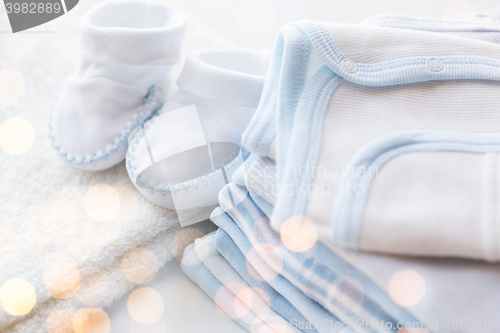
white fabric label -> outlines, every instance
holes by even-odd
[[[207,144],[201,123],[198,114],[197,110],[195,105],[190,105],[185,107],[168,112],[153,119],[147,122],[144,127],[151,151],[152,156],[155,162],[187,150],[202,146]]]

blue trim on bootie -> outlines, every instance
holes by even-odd
[[[59,93],[49,116],[49,121],[48,125],[49,129],[49,137],[51,140],[51,145],[56,151],[59,156],[63,158],[65,162],[79,166],[83,166],[87,164],[92,164],[106,159],[126,144],[128,137],[133,130],[147,121],[158,108],[153,106],[158,103],[160,92],[156,85],[152,85],[148,90],[145,102],[142,107],[137,113],[136,117],[130,121],[129,125],[125,127],[116,140],[106,148],[89,156],[84,156],[81,160],[77,157],[68,157],[71,153],[65,153],[61,147],[56,146],[53,130],[53,123],[55,111],[55,107],[61,95],[62,89]]]

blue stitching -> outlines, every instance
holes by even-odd
[[[150,190],[154,193],[159,192],[165,196],[169,192],[173,191],[174,194],[181,190],[187,190],[191,187],[195,187],[197,189],[200,184],[204,185],[206,187],[213,183],[218,179],[222,177],[221,173],[216,171],[214,172],[210,172],[209,174],[178,184],[164,188],[160,187],[159,184],[151,184],[149,181],[145,182],[139,182],[140,174],[136,180],[137,184],[143,185],[142,187]],[[234,158],[231,162],[226,165],[226,167],[233,166],[238,159]],[[240,153],[238,151],[237,157]],[[134,160],[133,158],[130,159]]]
[[[206,187],[209,186],[209,180],[212,184],[218,179],[222,177],[221,173],[215,171],[208,174],[185,182],[164,188],[157,184],[151,184],[150,181],[140,181],[141,176],[137,175],[136,181],[137,185],[141,185],[141,187],[149,190],[153,193],[158,192],[165,196],[173,190],[174,194],[183,189],[187,190],[191,187],[198,189],[199,185],[202,184]],[[133,138],[127,151],[126,160],[127,160],[126,164],[130,179],[133,181],[135,177],[134,171],[138,169],[131,164],[136,160],[131,153],[135,151],[135,147],[139,142],[139,138],[142,138],[142,133],[138,132]],[[240,151],[234,153],[222,161],[221,164],[227,167],[233,166],[237,161],[237,157],[241,154],[243,159],[243,149],[238,150]],[[154,122],[154,117],[144,126],[147,128],[147,126]],[[229,163],[225,164],[228,160],[232,160]],[[159,114],[157,112],[153,117]]]
[[[54,104],[52,111],[49,115],[49,137],[51,140],[51,146],[56,150],[57,154],[63,158],[68,163],[78,165],[91,164],[107,158],[118,150],[127,142],[127,138],[134,129],[139,126],[151,116],[151,109],[154,108],[153,104],[157,103],[159,95],[159,89],[153,84],[148,90],[146,101],[138,112],[135,118],[131,120],[128,126],[121,132],[119,137],[108,147],[89,156],[84,156],[80,161],[78,156],[73,158],[69,158],[70,153],[63,153],[63,148],[56,146],[52,123],[55,111],[55,107],[63,89],[61,90]]]
[[[379,87],[397,85],[425,82],[433,80],[483,80],[500,81],[500,73],[496,70],[500,68],[500,61],[496,59],[476,56],[444,56],[440,58],[444,65],[450,65],[439,72],[430,72],[425,65],[426,57],[411,57],[403,58],[377,63],[368,64],[364,63],[358,63],[358,71],[355,73],[349,73],[343,70],[340,65],[340,61],[346,58],[346,57],[332,38],[324,26],[318,23],[305,21],[301,21],[292,25],[302,30],[308,37],[310,42],[320,55],[327,66],[338,75],[351,82],[358,85]],[[452,72],[448,70],[449,66],[459,65],[461,70]],[[487,73],[486,68],[494,69],[495,71]],[[410,69],[414,75],[407,75]],[[487,67],[482,70],[476,67]],[[468,68],[465,66],[472,66],[475,68]],[[386,71],[388,73],[380,73]]]

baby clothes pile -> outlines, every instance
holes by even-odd
[[[56,321],[58,331],[73,331],[78,309],[104,307],[136,285],[150,280],[157,269],[200,233],[182,235],[178,229],[210,218],[213,223],[195,225],[206,235],[185,248],[181,268],[216,302],[220,310],[250,332],[395,332],[404,328],[436,332],[498,329],[500,278],[500,219],[496,207],[499,198],[500,104],[500,14],[495,12],[434,20],[392,15],[374,17],[357,26],[303,21],[285,26],[278,35],[273,52],[242,50],[199,51],[187,57],[174,94],[167,94],[181,54],[186,22],[179,12],[163,5],[124,1],[104,3],[91,10],[81,21],[81,58],[77,72],[66,80],[51,115],[49,134],[56,152],[71,166],[88,171],[106,170],[124,160],[132,184],[145,198],[168,210],[159,210],[153,218],[129,219],[135,193],[131,185],[120,188],[119,222],[109,219],[105,209],[90,215],[89,206],[112,203],[103,193],[114,193],[112,188],[95,188],[97,195],[86,201],[70,188],[55,194],[42,231],[52,233],[46,243],[41,232],[35,243],[23,245],[21,260],[2,267],[1,283],[13,276],[20,278],[1,290],[14,295],[20,282],[27,281],[35,288],[36,307],[22,312],[15,303],[0,310],[0,332],[42,332]],[[50,219],[50,211],[72,215],[74,205],[77,216],[89,215],[85,226],[101,245],[94,246],[79,237],[79,217],[69,226],[63,218]],[[47,254],[45,262],[28,254]]]
[[[211,220],[220,228],[186,248],[181,268],[217,303],[223,313],[251,332],[449,332],[498,331],[500,316],[500,216],[497,209],[500,185],[498,161],[500,149],[500,98],[500,18],[498,10],[492,12],[436,20],[393,15],[385,15],[369,19],[360,26],[302,21],[284,26],[278,35],[259,106],[243,136],[242,145],[252,154],[233,175],[233,181],[219,193],[219,207],[212,212]]]

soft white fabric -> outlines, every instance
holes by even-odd
[[[108,168],[122,161],[125,156],[128,136],[133,129],[143,123],[159,107],[162,97],[158,84],[180,59],[182,41],[186,26],[184,17],[176,10],[163,5],[129,1],[104,3],[93,8],[81,21],[80,34],[80,52],[81,60],[75,73],[67,79],[54,107],[52,116],[50,136],[53,140],[53,146],[61,157],[72,166],[87,170],[100,170]]]
[[[44,196],[31,202],[31,209],[5,219],[2,224],[2,235],[8,234],[11,238],[2,240],[1,256],[3,260],[0,275],[0,285],[13,278],[23,278],[35,288],[37,304],[27,317],[15,317],[0,309],[0,331],[20,321],[41,320],[36,313],[43,308],[42,317],[48,315],[51,308],[80,308],[92,305],[97,307],[106,305],[132,288],[134,284],[127,280],[120,267],[121,258],[127,251],[139,246],[152,246],[160,265],[173,258],[171,252],[159,243],[154,250],[153,238],[158,237],[170,243],[179,226],[175,213],[163,209],[145,206],[148,202],[139,196],[125,179],[113,182],[109,181],[113,186],[105,185],[112,194],[117,193],[118,197],[106,197],[109,203],[117,202],[119,209],[112,216],[112,220],[97,221],[88,216],[94,212],[87,206],[92,185],[100,186],[101,179],[95,177],[89,185],[85,178],[72,180],[75,175],[68,174],[64,178],[60,172],[58,176],[49,174],[54,188],[40,191]],[[77,270],[83,286],[85,280],[92,280],[92,276],[98,276],[103,283],[90,284],[86,287],[80,286],[79,292],[68,300],[59,302],[54,299],[48,289],[48,285],[62,283],[65,273],[70,279],[73,269],[57,268],[59,264],[63,267],[73,267]],[[13,199],[23,206],[28,204],[23,201],[30,197],[15,191]],[[38,186],[44,186],[43,180]],[[59,177],[56,182],[52,177]],[[120,169],[114,169],[115,174]]]
[[[26,316],[6,328],[6,332],[13,333],[38,332],[53,332],[58,330],[73,330],[72,326],[68,327],[66,322],[57,317],[61,310],[67,310],[66,315],[70,323],[80,319],[86,320],[86,314],[85,309],[97,309],[108,306],[115,300],[129,292],[135,285],[148,282],[154,277],[158,269],[162,267],[175,256],[180,258],[182,254],[178,252],[194,241],[189,235],[196,234],[200,236],[211,232],[216,228],[211,222],[207,221],[196,225],[195,229],[180,229],[178,225],[162,231],[155,236],[144,242],[137,247],[130,247],[131,252],[126,258],[122,255],[115,257],[108,255],[102,267],[93,264],[79,269],[81,283],[78,291],[75,296],[68,299],[57,299],[53,297],[39,305]],[[68,259],[62,253],[58,253],[62,261]],[[170,219],[177,220],[174,213],[170,212]],[[57,273],[72,273],[61,270]],[[61,276],[57,276],[58,281],[63,281]],[[82,318],[76,317],[77,313]],[[55,261],[50,264],[58,263]]]
[[[185,66],[178,80],[179,90],[165,103],[158,116],[147,122],[142,130],[136,130],[130,135],[127,157],[127,166],[131,180],[145,197],[163,207],[177,209],[181,224],[185,225],[209,218],[211,212],[218,204],[218,193],[231,177],[233,173],[241,164],[245,156],[239,149],[242,133],[248,124],[259,102],[270,53],[266,51],[222,50],[198,52],[187,57]],[[201,134],[197,120],[188,115],[194,104],[201,123]]]
[[[62,300],[53,297],[46,299],[46,291],[37,296],[37,306],[26,316],[14,318],[2,311],[2,316],[9,318],[3,332],[15,333],[36,332],[46,332],[49,326],[52,332],[54,327],[59,327],[66,330],[64,321],[59,322],[52,318],[61,310],[70,310],[72,320],[80,309],[95,308],[101,308],[109,305],[116,299],[124,295],[134,287],[135,283],[129,280],[125,274],[122,266],[123,256],[115,257],[108,255],[106,261],[102,267],[94,265],[79,269],[80,287],[74,297]],[[129,267],[137,267],[133,270],[143,270],[136,277],[145,278],[154,277],[155,270],[154,261],[161,267],[173,258],[171,246],[173,239],[180,229],[174,228],[159,233],[156,237],[143,243],[140,248],[145,248],[154,254],[154,260],[146,256],[131,256],[127,261]],[[71,272],[62,270],[57,273],[67,273],[68,279],[72,279]],[[34,280],[35,276],[24,276],[30,282]],[[44,290],[43,281],[41,285],[37,286],[39,291]],[[41,274],[38,269],[31,272]],[[62,274],[57,278],[63,280]],[[58,260],[51,263],[57,264]],[[62,262],[67,259],[63,257]]]
[[[432,331],[439,332],[463,332],[488,331],[482,326],[487,320],[491,331],[498,330],[500,314],[497,300],[490,297],[500,290],[499,278],[500,274],[500,267],[498,263],[492,264],[483,262],[460,259],[446,259],[387,256],[346,250],[338,247],[330,247],[338,254],[352,264],[389,293],[397,300],[413,300],[418,303],[407,308],[419,318],[425,318],[427,327]],[[474,325],[458,325],[452,328],[454,324],[453,319],[461,320],[465,319],[471,324],[474,319]],[[414,290],[421,298],[410,295],[409,290]],[[402,278],[398,279],[396,274],[408,274]],[[405,289],[399,289],[402,283],[406,285]]]
[[[499,204],[500,170],[498,162],[499,154],[476,154],[452,152],[430,152],[428,153],[410,153],[399,156],[390,161],[379,171],[370,188],[370,198],[366,206],[360,242],[360,248],[389,253],[404,253],[418,255],[434,255],[466,257],[491,261],[500,261],[500,222],[495,212]]]

